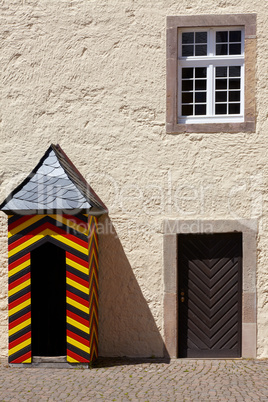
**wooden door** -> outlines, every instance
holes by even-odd
[[[217,234],[179,235],[178,242],[178,300],[179,322],[178,345],[179,357],[190,357],[194,358],[201,357],[241,357],[241,308],[242,286],[242,233],[227,233],[225,234]]]

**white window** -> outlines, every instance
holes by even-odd
[[[178,32],[178,106],[178,123],[217,123],[240,122],[244,122],[244,29],[241,27],[216,27],[214,28],[199,28],[195,29],[191,28],[181,29]]]

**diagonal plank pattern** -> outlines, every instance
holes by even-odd
[[[93,216],[88,216],[81,213],[75,216],[67,215],[28,215],[24,216],[16,215],[9,216],[9,232],[8,236],[9,242],[9,363],[31,363],[31,251],[48,241],[65,250],[66,260],[66,303],[67,307],[66,316],[67,361],[72,363],[89,362],[97,357],[98,333],[98,258],[97,219]]]
[[[240,357],[241,341],[241,274],[242,240],[241,233],[233,234],[193,235],[179,235],[179,256],[178,254],[179,274],[179,353],[181,357]],[[185,294],[184,301],[181,297],[181,291]]]

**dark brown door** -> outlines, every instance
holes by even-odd
[[[179,357],[241,357],[241,306],[242,284],[242,233],[227,233],[226,234],[178,235],[178,290],[179,322],[178,345]]]

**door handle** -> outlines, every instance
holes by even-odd
[[[185,294],[183,289],[180,294],[181,296],[181,300],[180,298],[181,302],[182,302],[186,301],[185,300],[184,296]]]

